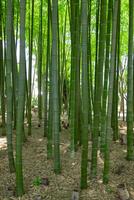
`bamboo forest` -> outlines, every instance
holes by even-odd
[[[134,200],[134,0],[0,0],[0,200],[117,200]]]

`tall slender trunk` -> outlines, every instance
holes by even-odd
[[[95,96],[96,87],[97,75],[97,67],[98,63],[97,65],[98,61],[98,48],[99,44],[98,46],[99,42],[99,33],[100,29],[99,31],[100,21],[100,12],[101,0],[97,0],[96,3],[96,41],[95,48],[96,46],[95,50],[96,48],[95,61],[95,70],[94,68],[95,72],[95,76],[94,89],[94,98]]]
[[[87,46],[88,26],[87,24],[88,20],[88,1],[86,0],[82,0],[82,116],[83,121],[82,130],[82,152],[81,171],[81,187],[82,189],[87,188],[87,173],[88,155],[88,108],[88,102],[89,104],[88,97],[89,97],[88,94],[88,72],[87,53]]]
[[[105,144],[105,137],[106,121],[106,113],[107,103],[108,87],[108,80],[110,60],[110,49],[111,33],[112,16],[112,10],[113,4],[111,0],[109,0],[108,7],[108,11],[107,24],[107,28],[106,45],[106,50],[105,67],[104,77],[103,92],[102,101],[101,118],[101,132],[100,137],[101,135],[101,141],[100,148],[102,152],[103,152]]]
[[[93,139],[92,150],[92,158],[91,169],[91,173],[92,177],[96,177],[97,173],[97,157],[98,143],[98,139],[100,128],[100,119],[102,98],[103,80],[103,74],[104,56],[105,51],[106,33],[106,21],[107,1],[105,0],[101,0],[101,4],[100,19],[100,28],[99,41],[98,60],[97,62],[96,81],[95,95],[94,102],[94,119],[92,139]]]
[[[26,62],[25,57],[25,23],[26,5],[26,1],[24,0],[20,0],[20,59],[19,78],[19,83],[18,98],[18,102],[17,117],[17,121],[16,140],[16,186],[17,194],[18,196],[22,196],[24,193],[23,179],[22,162],[22,146],[23,138],[24,132],[23,134],[24,128],[24,121],[25,95],[25,74],[26,76],[25,70],[26,70],[25,66]]]
[[[45,77],[45,81],[44,96],[45,94],[44,101],[44,136],[45,138],[48,134],[48,75],[50,63],[50,0],[48,0],[47,5],[48,3],[47,8],[47,46],[46,61],[45,75],[44,79]]]
[[[39,126],[41,125],[42,113],[42,87],[41,89],[42,81],[42,0],[40,0],[40,10],[39,25],[39,30],[38,45],[38,112]]]
[[[114,3],[113,18],[112,35],[112,41],[111,46],[112,44],[111,51],[111,59],[110,63],[109,80],[108,98],[108,104],[106,120],[106,132],[105,141],[104,158],[104,166],[103,181],[105,184],[108,183],[109,179],[110,160],[110,144],[112,136],[111,125],[112,106],[113,95],[113,91],[114,75],[114,70],[116,47],[116,42],[117,28],[117,24],[118,12],[119,0],[115,0]]]
[[[119,9],[118,14],[117,31],[117,35],[116,50],[115,65],[114,82],[113,100],[112,111],[112,121],[111,123],[113,131],[113,140],[115,141],[119,139],[118,128],[118,94],[119,90],[118,92],[119,86],[118,88],[119,82],[119,74],[120,58],[120,13],[121,5],[121,1],[119,0],[119,4],[118,9]]]
[[[16,34],[15,41],[15,45],[17,49],[17,45],[18,35],[19,21],[19,0],[17,0],[17,11],[16,24],[16,32],[15,36]]]
[[[79,99],[81,99],[77,97],[80,97],[80,83],[79,79],[80,81],[79,75],[80,77],[80,68],[79,61],[80,63],[79,55],[80,57],[79,48],[79,42],[80,38],[79,27],[80,22],[79,15],[79,0],[72,0],[70,1],[71,9],[71,23],[70,21],[71,28],[70,26],[71,34],[71,66],[70,85],[70,122],[71,140],[71,152],[73,157],[74,155],[74,154],[77,149],[78,138],[79,126],[77,125],[81,124],[79,122],[79,112],[80,104]]]
[[[12,36],[11,38],[12,24],[12,2],[13,1],[9,0],[7,2],[7,16],[6,27],[7,45],[6,63],[6,82],[7,100],[7,139],[8,151],[9,163],[10,171],[13,172],[15,171],[14,159],[13,154],[12,134],[12,121],[13,111],[12,107],[13,95],[12,77],[12,53],[11,44]]]
[[[16,49],[15,39],[14,26],[14,4],[15,4],[14,0],[12,0],[12,29],[11,34],[12,40],[11,38],[12,52],[12,68],[13,74],[12,72],[13,88],[13,116],[14,124],[14,128],[16,128],[16,115],[17,105],[18,89],[18,73],[17,64]]]
[[[65,97],[64,92],[64,87],[65,75],[65,71],[66,57],[66,35],[67,21],[67,5],[66,7],[65,18],[64,22],[63,35],[63,40],[62,44],[63,42],[62,55],[62,60],[61,75],[61,104],[63,104],[61,105],[66,104],[65,101],[66,101],[64,97]],[[65,108],[62,109],[66,109],[66,107],[65,105],[64,105],[65,107]],[[64,113],[64,110],[63,111]]]
[[[129,0],[129,34],[128,51],[128,68],[127,85],[127,159],[130,160],[134,160],[134,149],[133,147],[134,143],[133,126],[133,107],[133,102],[134,104],[133,97],[133,51],[134,43],[133,39],[134,31],[134,2],[133,0]]]
[[[89,118],[90,130],[92,130],[92,121],[93,105],[94,98],[93,91],[93,77],[92,62],[91,44],[91,11],[92,1],[90,0],[88,3],[88,21],[89,21],[88,25],[89,23],[88,28],[88,56],[87,54],[88,58],[87,56],[88,64],[88,77],[89,81],[88,79],[89,85],[88,83],[89,99]]]
[[[80,111],[81,104],[80,99],[80,34],[81,20],[80,15],[81,17],[80,10],[80,2],[81,1],[77,0],[76,6],[75,23],[75,43],[76,59],[76,64],[75,62],[76,68],[76,77],[75,84],[76,90],[75,103],[76,108],[75,111],[76,109],[75,113],[76,123],[76,141],[77,145],[78,143],[80,144],[82,143],[81,139],[80,122],[81,118]]]
[[[51,11],[51,4],[50,0],[48,0],[48,29],[47,38],[48,36],[47,41],[47,55],[46,72],[46,84],[45,88],[46,86],[45,103],[45,110],[47,110],[47,87],[48,81],[47,74],[48,72],[49,82],[49,92],[48,90],[49,96],[49,101],[48,124],[48,131],[47,131],[46,127],[47,129],[47,121],[44,123],[46,123],[45,126],[46,126],[44,130],[44,131],[46,130],[47,132],[44,134],[47,135],[47,158],[50,159],[52,158],[53,149],[52,148],[52,116],[53,118],[52,113],[52,69],[51,52],[51,42],[50,38],[51,34],[50,36],[51,31],[50,33],[51,27],[51,20],[52,22],[51,17],[52,17],[51,14],[52,14]],[[45,120],[47,119],[47,115],[45,113],[46,117]]]
[[[58,0],[52,0],[52,112],[53,116],[52,121],[52,131],[54,139],[54,170],[56,174],[59,174],[61,170],[60,155],[60,143],[59,126],[59,102],[58,79],[58,41],[58,25],[57,21],[58,9]]]
[[[32,84],[32,61],[33,45],[33,34],[34,18],[34,0],[32,0],[32,11],[31,22],[30,33],[29,48],[29,65],[28,80],[28,134],[31,135],[31,116],[32,118],[31,113],[31,107],[32,93],[31,89],[33,88],[31,88]]]
[[[3,52],[4,54],[3,47],[3,33],[2,28],[3,28],[2,24],[3,18],[2,16],[3,14],[2,1],[0,0],[0,89],[1,101],[1,105],[2,121],[2,135],[5,135],[5,94],[4,96],[5,90],[5,72],[4,61],[4,57]]]

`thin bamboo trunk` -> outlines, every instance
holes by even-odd
[[[19,78],[19,82],[18,99],[18,103],[17,116],[17,120],[16,139],[16,188],[17,196],[22,196],[24,193],[23,179],[22,162],[22,145],[24,133],[24,124],[25,98],[25,77],[26,73],[25,72],[26,68],[25,67],[26,63],[25,56],[25,24],[26,6],[26,1],[24,0],[20,0],[20,59]]]

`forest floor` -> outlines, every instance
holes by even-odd
[[[25,195],[21,198],[17,198],[20,200],[71,200],[72,193],[74,190],[78,190],[80,195],[80,200],[114,200],[119,199],[117,193],[119,184],[125,184],[129,193],[131,197],[130,199],[134,199],[134,162],[126,161],[125,157],[126,155],[126,145],[122,145],[118,142],[116,143],[112,142],[111,155],[111,164],[110,181],[108,185],[103,185],[102,180],[103,162],[102,158],[98,156],[98,175],[96,181],[91,181],[90,176],[91,152],[91,144],[89,141],[89,154],[88,177],[88,189],[81,191],[79,190],[80,176],[81,150],[80,148],[76,153],[75,159],[70,158],[69,144],[69,136],[70,138],[69,130],[62,129],[61,134],[61,151],[62,171],[61,175],[55,175],[53,172],[53,162],[48,160],[47,161],[46,140],[43,136],[43,127],[38,127],[37,121],[33,121],[32,134],[24,145],[23,148],[23,159],[24,175]],[[0,139],[0,200],[18,200],[15,196],[15,174],[9,174],[7,151],[6,146],[6,140],[4,137]],[[45,186],[42,184],[37,184],[39,179],[47,178],[49,179],[49,185]]]

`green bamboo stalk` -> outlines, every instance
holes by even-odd
[[[31,22],[30,33],[29,48],[29,65],[28,80],[28,135],[31,135],[31,117],[32,119],[31,112],[31,107],[32,93],[31,89],[33,88],[31,88],[32,84],[32,79],[31,81],[32,77],[32,60],[33,44],[33,34],[34,18],[34,0],[32,0],[32,11]]]
[[[103,81],[103,74],[104,56],[105,49],[106,35],[106,21],[107,5],[107,1],[105,0],[101,0],[101,4],[100,19],[100,28],[99,41],[98,60],[97,62],[96,81],[95,95],[94,102],[94,119],[92,139],[93,143],[92,144],[92,156],[91,171],[91,175],[92,177],[96,177],[97,173],[97,159],[98,143],[98,139],[100,128],[100,119],[101,109],[102,99]]]
[[[74,156],[76,149],[77,151],[78,135],[78,130],[79,114],[78,116],[79,110],[77,109],[79,109],[78,105],[80,105],[77,97],[81,95],[78,94],[80,93],[79,88],[79,82],[80,70],[79,61],[80,63],[79,57],[80,53],[79,52],[79,36],[80,38],[79,31],[79,27],[78,25],[80,24],[79,19],[79,10],[78,12],[79,4],[79,0],[72,0],[70,1],[71,9],[71,23],[70,21],[71,28],[70,26],[71,34],[71,66],[70,85],[70,114],[69,118],[70,122],[71,140],[71,153],[72,157]]]
[[[118,10],[119,2],[119,0],[115,0],[114,2],[113,19],[112,33],[111,52],[110,70],[109,73],[109,81],[108,98],[108,104],[106,120],[106,132],[105,141],[104,158],[104,167],[103,178],[103,182],[104,184],[108,183],[109,179],[110,161],[110,144],[112,136],[111,125],[111,120],[112,108],[113,92],[114,74],[114,69],[116,48],[116,44],[117,26],[117,21],[119,8]]]
[[[88,22],[89,20],[88,27],[88,55],[87,53],[88,58],[87,56],[88,62],[87,60],[88,64],[88,89],[89,93],[88,91],[89,95],[89,118],[90,130],[92,130],[92,122],[93,118],[92,120],[93,106],[94,97],[93,92],[93,82],[92,78],[93,80],[92,66],[92,62],[91,47],[91,11],[92,1],[90,0],[88,3]]]
[[[111,33],[112,18],[112,14],[113,2],[110,0],[109,0],[108,7],[107,25],[107,29],[106,44],[106,52],[105,65],[104,80],[102,101],[101,119],[101,134],[100,149],[103,153],[104,150],[105,142],[105,138],[106,122],[106,113],[107,103],[108,87],[108,80],[110,60],[110,49]]]
[[[6,83],[7,101],[7,140],[8,152],[9,164],[10,172],[14,172],[15,170],[14,160],[13,153],[12,135],[12,118],[13,114],[12,105],[13,86],[12,85],[12,57],[11,40],[12,22],[12,2],[13,1],[9,0],[7,2],[7,16],[6,27],[7,45],[6,63]]]
[[[99,39],[99,33],[100,29],[99,31],[100,21],[100,12],[101,0],[97,0],[96,3],[96,41],[95,48],[96,46],[95,50],[96,48],[95,61],[95,73],[94,88],[94,97],[95,99],[96,86],[97,82],[96,84],[97,78],[97,69],[98,63],[97,65],[98,59],[98,53]]]
[[[121,1],[119,0],[119,9],[118,16],[117,33],[117,45],[116,50],[117,48],[116,52],[115,65],[116,66],[115,69],[114,86],[113,97],[112,114],[112,120],[111,124],[112,122],[113,136],[113,140],[115,141],[119,139],[118,128],[118,95],[117,95],[119,91],[118,92],[119,88],[119,74],[120,58],[120,13],[121,5]]]
[[[26,71],[25,64],[26,64],[25,57],[25,24],[26,6],[26,1],[24,0],[20,0],[20,59],[19,78],[19,82],[18,99],[18,103],[17,116],[17,120],[16,139],[16,188],[17,196],[22,196],[24,193],[23,179],[22,162],[22,145],[24,133],[24,117],[25,99],[25,74],[26,76],[25,69]]]
[[[58,78],[58,57],[58,25],[57,21],[58,11],[58,0],[52,0],[52,112],[53,116],[52,121],[52,131],[54,139],[54,170],[56,174],[59,174],[61,171],[60,154],[60,143],[59,126],[59,101]]]
[[[44,101],[45,101],[44,104],[44,136],[45,138],[48,134],[48,76],[50,61],[50,10],[48,9],[52,9],[50,7],[50,0],[48,0],[47,5],[48,5],[47,8],[48,15],[46,16],[48,16],[47,21],[47,47],[46,62],[45,77],[45,87],[44,96],[45,94]]]
[[[49,86],[48,90],[49,88],[48,94],[49,92],[49,102],[48,123],[48,132],[46,129],[47,127],[46,125],[44,132],[46,130],[47,132],[45,134],[47,137],[47,158],[50,159],[51,159],[53,154],[52,141],[53,137],[52,139],[52,116],[53,118],[52,111],[52,65],[50,49],[51,47],[50,33],[51,27],[51,23],[52,19],[51,21],[52,16],[51,9],[51,4],[50,0],[48,0],[48,31],[47,35],[48,39],[47,40],[47,58],[46,62],[47,60],[46,71],[46,92],[45,96],[46,94],[45,103],[45,110],[47,110],[47,86],[48,82],[47,75],[48,72],[49,80]],[[45,122],[46,124],[47,125],[47,121]]]
[[[127,160],[134,160],[134,151],[133,144],[134,146],[133,124],[133,90],[133,49],[134,43],[133,39],[134,31],[134,2],[133,0],[129,0],[129,33],[128,50],[128,68],[127,85]]]
[[[12,29],[11,34],[12,40],[11,38],[12,52],[12,68],[13,74],[12,72],[13,88],[13,115],[14,125],[14,129],[16,129],[16,117],[17,105],[18,89],[18,72],[17,65],[16,50],[15,38],[14,27],[14,2],[15,4],[14,0],[12,0]]]
[[[5,94],[4,96],[5,90],[4,92],[5,88],[5,74],[4,61],[4,57],[3,52],[4,54],[3,45],[3,30],[2,32],[3,27],[2,24],[3,18],[2,14],[3,16],[3,11],[2,4],[1,0],[0,1],[0,71],[1,69],[0,74],[0,86],[1,102],[1,106],[2,122],[2,135],[5,135],[5,96],[4,98]]]
[[[40,7],[39,11],[40,9],[39,25],[39,29],[38,44],[38,116],[39,124],[38,122],[39,127],[41,125],[42,113],[42,93],[41,95],[42,87],[41,89],[42,81],[42,77],[41,79],[42,75],[42,8],[43,10],[42,5],[42,0],[40,0]]]
[[[82,112],[83,118],[82,116],[83,121],[82,130],[82,152],[81,171],[81,189],[83,189],[87,188],[87,173],[88,155],[88,108],[88,92],[88,72],[87,53],[87,45],[88,27],[87,23],[88,21],[88,1],[86,0],[82,0]]]

